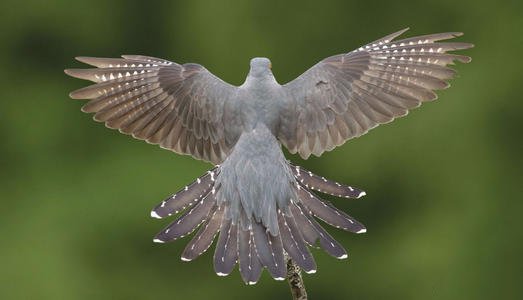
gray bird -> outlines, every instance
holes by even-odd
[[[362,190],[326,179],[291,163],[285,159],[280,145],[306,159],[312,154],[319,156],[352,138],[360,136],[380,124],[387,123],[428,101],[436,99],[435,90],[445,89],[456,72],[447,66],[455,61],[469,63],[469,57],[446,52],[470,48],[473,44],[457,42],[437,42],[461,36],[458,32],[425,35],[394,41],[406,28],[347,53],[326,58],[289,83],[280,86],[273,76],[269,58],[252,58],[248,77],[241,86],[233,86],[219,79],[201,65],[189,63],[183,65],[153,57],[126,54],[119,58],[76,57],[80,61],[98,68],[88,69],[66,69],[65,74],[96,83],[71,93],[70,98],[90,100],[81,108],[84,112],[95,113],[94,119],[113,129],[167,149],[212,163],[215,167],[192,183],[163,201],[151,211],[151,217],[162,218],[181,213],[176,220],[157,234],[154,241],[161,243],[173,241],[199,229],[182,253],[182,261],[194,260],[209,248],[215,237],[219,234],[214,256],[214,267],[217,274],[223,276],[230,274],[237,262],[243,280],[251,285],[257,282],[264,267],[276,281],[286,278],[285,253],[308,274],[316,272],[316,264],[307,246],[319,245],[329,254],[340,259],[348,257],[345,249],[325,231],[316,219],[350,232],[361,233],[367,231],[362,224],[317,196],[313,191],[348,198],[358,198],[366,194]]]

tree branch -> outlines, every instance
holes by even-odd
[[[291,259],[286,255],[287,267],[287,278],[291,292],[293,300],[308,300],[307,294],[301,273],[300,267]]]

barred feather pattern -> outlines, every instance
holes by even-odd
[[[409,111],[428,101],[434,101],[437,97],[435,91],[449,88],[448,80],[455,76],[456,71],[448,66],[456,62],[467,63],[471,61],[471,57],[447,52],[472,48],[473,44],[461,42],[439,42],[462,36],[460,32],[439,33],[395,40],[409,28],[384,37],[350,52],[329,57],[321,61],[296,78],[283,86],[290,98],[287,111],[281,113],[278,138],[291,153],[297,153],[306,160],[311,154],[318,156],[343,144],[348,140],[362,135],[381,124],[388,123],[395,119],[406,115]]]
[[[242,219],[250,219],[250,226],[245,228],[227,215],[230,203],[217,201],[216,194],[220,187],[216,183],[220,175],[220,165],[207,172],[190,184],[157,205],[151,212],[152,217],[163,218],[178,214],[177,218],[155,236],[154,241],[158,243],[171,242],[188,235],[198,229],[184,250],[181,257],[182,261],[192,261],[207,251],[217,236],[217,241],[214,254],[214,269],[218,276],[228,276],[238,263],[240,275],[246,284],[256,284],[264,267],[275,280],[285,280],[286,274],[285,253],[307,273],[316,273],[317,267],[314,259],[308,247],[319,247],[335,258],[344,259],[348,256],[346,251],[315,219],[320,219],[326,223],[341,229],[355,233],[362,233],[366,231],[362,224],[314,194],[313,190],[345,198],[358,198],[366,194],[362,190],[333,181],[317,175],[298,166],[289,164],[295,178],[294,188],[296,197],[290,201],[286,207],[277,207],[278,232],[274,235],[262,222],[255,221],[253,216],[243,216]]]
[[[199,64],[189,63],[182,65],[158,58],[138,55],[123,55],[121,58],[76,57],[78,61],[97,67],[88,69],[66,69],[65,73],[76,78],[88,80],[96,83],[70,93],[71,98],[89,100],[82,108],[83,112],[94,113],[94,120],[104,122],[106,126],[152,144],[157,144],[162,148],[218,164],[223,162],[239,135],[236,131],[242,126],[227,127],[222,120],[226,116],[232,124],[237,116],[235,96],[237,88],[221,80]]]

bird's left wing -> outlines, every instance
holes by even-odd
[[[329,151],[350,139],[361,135],[380,124],[389,122],[398,117],[406,115],[410,109],[417,107],[423,102],[437,99],[434,90],[444,89],[449,86],[446,81],[455,75],[455,71],[447,66],[455,61],[470,62],[470,57],[447,53],[449,51],[471,48],[472,44],[456,42],[436,42],[460,36],[461,33],[452,32],[420,36],[394,41],[405,29],[382,38],[351,52],[330,57],[323,60],[292,81],[283,86],[287,96],[280,114],[280,120],[277,132],[278,139],[292,153],[299,153],[301,157],[306,159],[312,154],[319,156],[325,151]]]
[[[77,60],[96,67],[91,69],[66,69],[66,74],[78,78],[92,81],[96,84],[74,91],[69,95],[75,99],[86,99],[90,100],[81,108],[85,112],[95,113],[94,120],[106,123],[107,127],[117,129],[121,132],[181,154],[185,154],[217,164],[223,161],[238,138],[237,127],[234,121],[237,115],[236,87],[223,81],[198,64],[179,64],[158,58],[134,55],[125,55],[120,58],[108,58],[78,57]],[[228,119],[229,126],[223,122],[224,117]]]

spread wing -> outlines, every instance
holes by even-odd
[[[306,159],[312,154],[319,156],[325,151],[329,151],[350,139],[361,135],[380,124],[387,123],[398,117],[406,115],[410,109],[420,106],[422,102],[434,100],[438,97],[433,91],[448,88],[447,80],[455,76],[455,71],[447,66],[455,61],[466,63],[470,62],[470,57],[447,53],[449,51],[471,48],[472,44],[456,42],[436,42],[463,35],[455,32],[426,35],[394,41],[393,40],[408,29],[404,29],[375,41],[349,53],[332,56],[323,60],[292,81],[283,86],[288,96],[285,106],[280,116],[280,123],[277,134],[280,141],[293,153],[299,153],[301,157]]]
[[[117,129],[121,132],[181,154],[188,154],[196,158],[218,164],[223,161],[238,138],[237,129],[231,126],[227,127],[223,120],[227,119],[229,124],[234,125],[238,103],[235,99],[237,88],[219,79],[202,66],[197,64],[187,64],[181,65],[158,58],[133,55],[125,55],[120,58],[104,58],[78,57],[77,60],[96,67],[91,69],[69,69],[64,72],[70,76],[95,82],[95,84],[75,91],[70,94],[71,98],[89,100],[82,108],[83,112],[95,113],[94,120],[105,123],[107,127]]]

